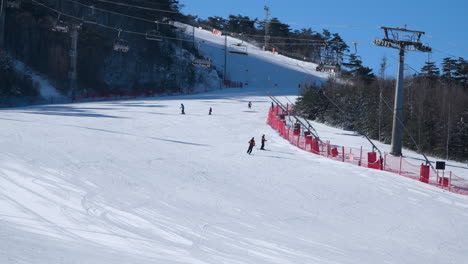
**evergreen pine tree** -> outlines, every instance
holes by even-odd
[[[421,76],[434,80],[432,79],[437,79],[439,76],[440,72],[439,68],[435,65],[435,62],[429,62],[429,61],[425,63],[426,64],[422,67],[420,75]]]

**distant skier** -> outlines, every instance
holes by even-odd
[[[250,155],[252,151],[254,146],[255,146],[255,141],[253,136],[252,139],[247,143],[249,143],[249,147],[247,151],[248,154]]]
[[[251,109],[252,104],[249,100],[248,104],[248,108]]]
[[[266,149],[264,149],[265,143],[267,140],[266,141],[265,136],[263,133],[261,140],[261,148],[259,149],[264,150]]]
[[[210,107],[209,110],[209,115],[213,114],[212,113],[212,107]]]
[[[185,110],[184,112],[185,108],[183,104],[182,103],[180,107],[181,110],[181,114],[185,114]]]

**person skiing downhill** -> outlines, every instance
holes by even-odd
[[[249,100],[248,105],[249,110],[250,109],[252,105],[252,104]]]
[[[213,114],[212,113],[212,107],[210,107],[209,110],[209,115]]]
[[[180,107],[181,110],[181,114],[185,114],[185,110],[184,112],[185,108],[183,104],[182,103]]]
[[[266,149],[264,149],[265,143],[267,140],[266,141],[265,136],[263,133],[261,140],[261,148],[259,149],[264,150]]]
[[[249,143],[249,147],[247,151],[248,154],[250,155],[254,146],[255,146],[255,141],[253,136],[252,139],[247,143]]]

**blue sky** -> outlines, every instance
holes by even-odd
[[[358,41],[358,54],[362,57],[365,65],[371,67],[377,74],[383,56],[387,56],[389,65],[386,71],[387,76],[396,76],[398,50],[374,46],[372,40],[384,36],[380,26],[401,27],[406,24],[409,29],[425,31],[426,35],[421,40],[433,48],[432,59],[440,66],[443,58],[451,56],[468,58],[468,0],[449,0],[443,1],[437,0],[400,0],[386,1],[366,0],[354,1],[344,0],[324,1],[302,0],[241,0],[231,1],[209,0],[179,0],[184,6],[181,11],[186,14],[193,14],[203,18],[210,16],[221,16],[227,18],[229,14],[240,14],[255,18],[264,19],[264,6],[269,5],[272,17],[277,17],[284,23],[290,24],[292,29],[309,28],[321,32],[323,28],[340,34],[346,42]],[[428,53],[410,52],[406,57],[406,63],[418,72],[428,58]],[[408,68],[405,74],[413,74],[413,70]]]

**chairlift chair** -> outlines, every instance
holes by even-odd
[[[90,8],[91,10],[89,15],[85,16],[85,18],[83,20],[84,23],[91,24],[97,24],[97,17],[95,12],[95,8],[94,6],[90,6]]]
[[[159,21],[155,20],[157,21],[153,21],[156,23],[156,29],[151,30],[146,32],[145,34],[145,38],[148,40],[157,41],[162,41],[162,38],[159,29]]]
[[[242,44],[242,41],[241,43],[231,44],[230,46],[229,53],[238,55],[242,55],[247,56],[248,54],[247,50],[247,46]]]
[[[114,42],[113,46],[113,50],[116,51],[126,53],[129,51],[130,47],[128,41],[124,40],[125,39],[120,38],[120,34],[122,30],[120,29],[119,29],[117,38]]]
[[[348,68],[359,68],[360,66],[360,65],[356,63],[351,63],[348,59],[348,62],[342,62],[341,65]],[[352,53],[348,55],[344,54],[343,56],[350,57],[353,55],[354,56],[359,60],[362,61],[360,56],[354,55],[357,54],[357,42],[352,42],[352,43],[354,46],[354,53]]]
[[[52,31],[57,32],[63,33],[67,33],[69,32],[69,28],[68,25],[66,25],[64,21],[60,20],[61,13],[59,13],[58,17],[55,23],[52,28]]]
[[[20,6],[21,0],[7,0],[6,3],[6,7],[9,8],[20,8]]]
[[[145,33],[145,38],[148,40],[158,41],[162,41],[162,38],[159,31],[155,30],[150,30]]]
[[[202,41],[198,42],[198,51],[200,55],[200,56],[193,59],[192,64],[196,66],[211,67],[211,59],[203,57],[204,52],[202,52],[200,48],[201,44],[205,41]]]
[[[197,58],[192,61],[192,64],[196,66],[211,67],[211,61],[210,59],[202,58]]]
[[[316,67],[316,71],[325,72],[336,72],[340,71],[340,66],[337,62],[336,64],[330,63],[325,63],[322,62]]]
[[[342,62],[341,65],[348,68],[359,68],[360,66],[360,65],[356,63],[346,62]],[[358,58],[360,58],[360,56],[355,56]]]

